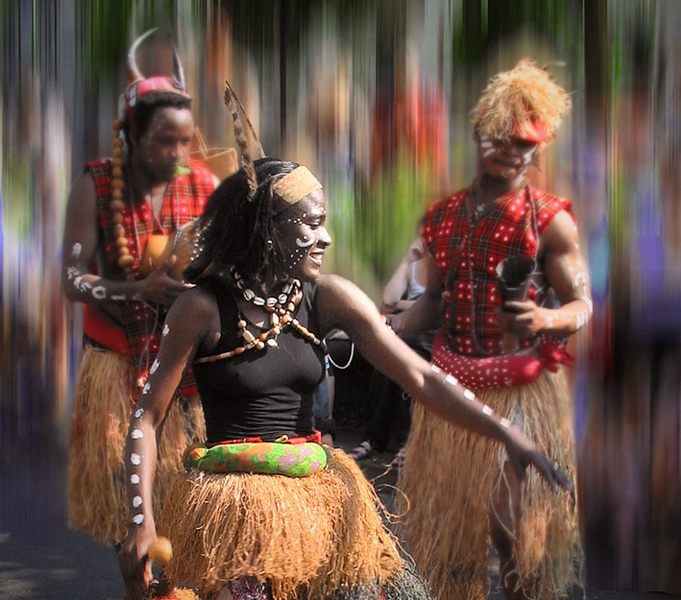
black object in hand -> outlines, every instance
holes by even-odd
[[[530,258],[521,256],[507,257],[497,265],[496,269],[502,304],[512,301],[523,301],[527,300],[529,286],[532,274],[535,270],[536,266],[536,261]]]

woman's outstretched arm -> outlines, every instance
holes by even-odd
[[[358,349],[376,368],[395,381],[416,400],[449,422],[478,434],[498,440],[504,444],[514,465],[523,478],[525,466],[532,464],[552,486],[559,485],[566,487],[570,485],[568,478],[561,472],[553,468],[548,459],[538,451],[526,436],[506,420],[494,414],[489,407],[477,401],[474,393],[460,385],[455,378],[432,366],[412,350],[388,328],[370,299],[354,284],[338,276],[322,276],[319,281],[317,304],[322,332],[335,328],[343,329],[356,344]]]
[[[119,552],[119,563],[126,585],[129,600],[141,600],[151,579],[150,565],[147,556],[148,548],[156,540],[156,530],[152,504],[152,494],[157,462],[157,449],[164,420],[186,365],[206,337],[210,324],[214,324],[217,313],[214,299],[198,288],[182,295],[173,305],[167,317],[163,330],[159,352],[150,370],[150,374],[131,417],[124,458],[125,462],[129,523],[128,535]]]

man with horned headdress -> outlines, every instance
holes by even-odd
[[[505,423],[518,425],[546,454],[574,476],[574,450],[570,396],[561,366],[573,361],[565,349],[566,339],[587,324],[592,312],[588,271],[580,252],[579,239],[569,200],[529,186],[526,172],[540,151],[552,141],[571,104],[568,95],[545,71],[524,59],[514,69],[493,76],[473,112],[474,138],[477,148],[477,172],[472,184],[427,210],[422,235],[430,252],[427,290],[415,306],[392,324],[397,331],[422,330],[432,326],[433,315],[442,316],[441,328],[433,344],[433,366],[473,391],[472,395],[503,416]],[[494,444],[458,430],[417,405],[400,482],[412,506],[407,520],[408,547],[439,600],[484,599],[489,538],[499,554],[501,580],[507,599],[564,597],[578,580],[580,553],[574,494],[547,492],[532,473],[525,478],[513,469],[504,451]]]
[[[63,263],[63,281],[68,299],[84,303],[84,351],[76,389],[71,433],[69,465],[69,518],[71,525],[90,534],[97,541],[116,544],[126,537],[127,517],[123,452],[128,421],[139,396],[150,391],[145,379],[159,367],[156,355],[164,330],[164,318],[168,307],[186,286],[179,278],[180,266],[170,244],[177,229],[202,214],[206,202],[216,185],[216,178],[200,163],[189,160],[189,147],[194,131],[190,96],[186,90],[183,70],[175,51],[173,76],[144,77],[136,65],[136,49],[155,29],[137,39],[128,53],[129,83],[122,96],[120,121],[114,121],[113,158],[89,162],[71,191],[66,218]],[[162,492],[164,475],[177,469],[185,447],[203,436],[203,417],[189,375],[185,376],[169,411],[159,454],[159,475]]]

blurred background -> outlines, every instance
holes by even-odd
[[[246,106],[268,154],[306,163],[326,185],[333,242],[329,270],[348,276],[378,300],[384,284],[413,239],[426,205],[471,182],[475,164],[469,114],[488,78],[528,55],[547,65],[572,96],[573,110],[533,176],[535,184],[572,199],[591,271],[595,314],[589,328],[578,335],[573,348],[579,359],[572,372],[580,472],[579,489],[588,586],[605,589],[654,590],[681,594],[681,305],[681,2],[674,0],[391,0],[281,1],[153,0],[3,0],[0,4],[0,299],[0,535],[46,547],[58,543],[65,519],[64,466],[72,390],[80,352],[80,309],[65,301],[60,282],[61,241],[67,194],[84,161],[111,155],[111,126],[126,79],[125,58],[131,38],[156,25],[164,30],[138,54],[143,73],[171,73],[170,32],[180,49],[197,123],[209,147],[226,147],[234,144],[221,94],[227,77]]]

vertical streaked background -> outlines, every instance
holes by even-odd
[[[63,465],[72,390],[79,354],[80,313],[63,299],[59,270],[64,211],[70,185],[85,161],[110,154],[112,121],[125,80],[125,57],[131,37],[157,24],[176,36],[194,103],[196,119],[210,147],[232,146],[233,141],[222,100],[223,80],[228,77],[246,105],[268,154],[309,164],[326,186],[334,241],[330,268],[355,280],[377,300],[383,284],[416,233],[425,205],[470,182],[475,167],[468,115],[489,76],[528,55],[541,64],[559,62],[550,69],[572,94],[574,110],[533,176],[537,184],[573,199],[592,275],[595,313],[590,329],[579,334],[573,348],[580,361],[573,373],[580,467],[580,498],[590,586],[681,592],[681,182],[681,3],[674,0],[417,0],[258,1],[6,0],[0,3],[1,144],[0,149],[0,337],[0,530],[45,537],[64,517]],[[171,56],[167,35],[160,34],[140,52],[140,64],[146,73],[171,72]]]

